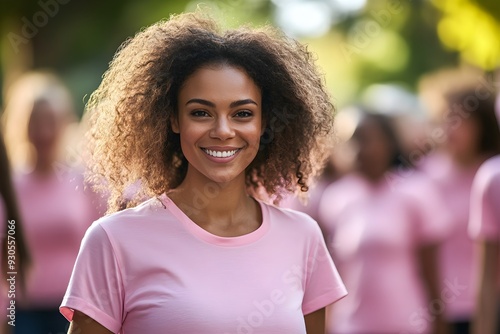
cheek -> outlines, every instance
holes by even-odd
[[[262,128],[260,122],[254,122],[256,123],[249,124],[242,132],[247,134],[249,141],[260,143],[260,138],[262,134]]]
[[[469,147],[474,146],[477,140],[478,133],[477,128],[474,123],[470,122],[462,122],[458,127],[452,128],[448,130],[448,138],[451,143],[461,147]]]
[[[378,145],[374,145],[374,149],[371,152],[370,159],[371,157],[371,163],[378,166],[383,166],[385,167],[388,162],[390,158],[390,152],[385,145],[381,144],[376,144]]]
[[[54,122],[45,121],[47,122],[41,122],[30,124],[28,131],[28,135],[31,140],[36,143],[42,143],[46,144],[51,143],[57,140],[61,136],[62,130],[62,126]]]
[[[262,130],[260,124],[247,124],[244,128],[239,131],[241,137],[244,141],[248,147],[247,149],[249,154],[246,159],[249,159],[248,164],[255,158],[259,151],[260,147],[260,142]]]
[[[196,143],[203,137],[206,131],[198,124],[183,124],[181,123],[179,128],[180,132],[180,143],[182,152],[185,157],[189,160],[193,156],[193,152],[195,148]]]

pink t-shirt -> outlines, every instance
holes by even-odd
[[[392,175],[390,179],[382,180],[375,184],[356,174],[348,175],[326,188],[320,206],[320,216],[328,246],[349,291],[349,296],[327,310],[327,333],[345,334],[376,333],[429,333],[431,326],[429,319],[428,299],[423,281],[419,273],[420,268],[417,253],[419,246],[437,242],[447,233],[446,216],[433,213],[434,206],[439,206],[439,198],[427,179],[415,172],[411,177],[401,177],[398,183],[394,183],[396,176]]]
[[[53,176],[45,178],[41,178],[34,174],[22,174],[14,177],[14,184],[16,192],[26,240],[32,259],[32,263],[27,273],[26,292],[26,299],[19,301],[19,305],[28,308],[41,308],[58,307],[66,289],[71,274],[72,268],[77,256],[80,243],[87,229],[95,218],[95,211],[91,203],[91,198],[83,191],[82,178],[75,175],[69,175],[63,179]]]
[[[468,234],[468,227],[470,199],[472,184],[477,167],[461,167],[452,161],[446,154],[436,153],[428,157],[423,165],[423,169],[435,183],[441,193],[444,200],[444,206],[437,209],[449,213],[451,217],[451,228],[450,233],[442,243],[439,250],[439,262],[441,289],[445,289],[445,280],[456,280],[463,288],[454,299],[446,304],[445,311],[446,318],[451,321],[470,321],[475,311],[476,292],[478,267],[475,244]]]
[[[495,156],[484,163],[478,171],[475,177],[472,190],[470,211],[469,232],[473,239],[500,240],[500,156]]]
[[[260,202],[263,218],[261,226],[253,232],[239,237],[221,237],[211,234],[194,223],[166,195],[146,201],[136,207],[113,214],[96,221],[87,232],[83,240],[68,289],[61,306],[61,312],[70,321],[74,310],[79,310],[94,319],[114,333],[162,333],[205,334],[262,333],[306,333],[303,316],[334,302],[346,295],[346,290],[327,251],[318,225],[307,215],[290,210],[281,209]]]

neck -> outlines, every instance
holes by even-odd
[[[378,183],[383,179],[385,174],[388,170],[372,171],[360,170],[359,172],[369,181],[374,184]]]
[[[37,159],[34,165],[34,167],[33,172],[38,175],[42,175],[43,176],[52,174],[54,172],[53,167],[53,165],[51,161],[43,159]]]
[[[472,155],[464,157],[455,156],[453,159],[457,164],[465,168],[473,168],[477,167],[488,158],[488,156],[484,154],[475,154],[477,155]]]
[[[220,183],[208,179],[203,175],[192,170],[194,168],[188,168],[187,174],[180,186],[173,190],[167,195],[182,209],[183,205],[186,208],[185,213],[195,222],[200,216],[206,221],[220,221],[229,224],[234,221],[237,221],[239,216],[254,205],[253,200],[247,195],[245,183],[245,175],[243,173],[231,181]]]

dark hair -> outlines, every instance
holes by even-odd
[[[469,88],[465,88],[448,94],[447,95],[447,100],[450,106],[455,106],[461,108],[462,112],[466,113],[470,119],[474,120],[479,126],[479,137],[477,151],[478,154],[485,154],[489,156],[492,156],[500,153],[500,133],[499,124],[495,114],[495,96],[491,93],[486,96],[478,96],[475,89]]]
[[[333,124],[333,108],[323,82],[315,66],[312,54],[302,45],[270,27],[257,29],[243,28],[222,32],[214,21],[199,12],[175,16],[166,21],[156,23],[123,44],[117,52],[100,86],[92,95],[86,109],[90,112],[91,178],[94,184],[105,180],[111,194],[109,202],[110,211],[114,211],[122,200],[124,188],[140,180],[144,189],[136,198],[142,198],[146,195],[158,195],[178,186],[185,177],[188,163],[181,151],[179,135],[172,132],[171,119],[177,115],[177,101],[179,90],[186,79],[200,67],[225,64],[243,69],[262,91],[263,123],[266,127],[258,154],[246,169],[246,183],[250,192],[261,188],[279,199],[283,191],[307,191],[309,179],[320,171],[329,152],[327,145]]]

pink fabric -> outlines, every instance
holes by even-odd
[[[0,193],[0,241],[1,239],[0,246],[0,257],[2,260],[5,255],[3,253],[4,247],[3,243],[7,242],[6,236],[7,214],[5,204],[2,196]],[[2,310],[1,316],[2,314],[4,319],[7,314],[6,310],[8,306],[10,301],[8,298],[8,289],[6,281],[2,278],[2,282],[0,285],[0,306]],[[0,322],[3,324],[4,321]]]
[[[261,203],[263,218],[262,225],[252,233],[237,237],[220,237],[209,233],[194,223],[165,195],[159,199],[153,198],[134,208],[125,210],[98,220],[86,233],[61,310],[67,319],[71,320],[75,309],[87,314],[114,333],[218,333],[306,333],[303,316],[336,301],[346,295],[346,290],[328,253],[318,225],[307,215],[290,210],[285,210]]]
[[[32,265],[29,269],[26,290],[26,299],[18,303],[26,308],[38,308],[57,307],[64,295],[78,251],[81,240],[87,228],[91,225],[95,212],[90,202],[90,197],[83,190],[81,179],[73,175],[66,178],[59,178],[54,175],[43,179],[33,174],[26,174],[15,177],[14,182],[25,235],[32,259]]]
[[[445,206],[438,209],[447,211],[451,216],[451,222],[452,226],[450,235],[445,239],[441,245],[439,253],[439,261],[441,289],[445,288],[445,281],[455,280],[464,287],[454,300],[446,304],[445,315],[449,321],[467,321],[471,320],[475,310],[476,291],[478,266],[475,246],[468,234],[469,209],[472,184],[477,167],[464,168],[457,165],[446,155],[438,153],[430,156],[424,165],[425,171],[435,182],[443,197]]]
[[[484,163],[478,171],[474,180],[471,197],[469,232],[473,239],[500,240],[500,156],[495,156]]]
[[[415,172],[411,176],[394,173],[387,175],[386,180],[374,184],[355,174],[348,175],[328,187],[325,191],[320,206],[320,215],[329,248],[349,291],[349,296],[327,310],[327,333],[349,334],[370,333],[429,333],[431,324],[427,319],[429,310],[424,285],[419,273],[420,268],[416,252],[420,246],[437,242],[448,233],[447,216],[441,215],[439,210],[434,211],[440,204],[439,197],[428,180]]]
[[[308,202],[304,204],[295,196],[290,196],[286,198],[280,203],[280,207],[287,208],[295,210],[306,213],[308,215],[318,222],[320,218],[319,215],[319,205],[324,191],[332,182],[330,179],[322,178],[314,186],[309,189],[308,194],[309,192]]]

